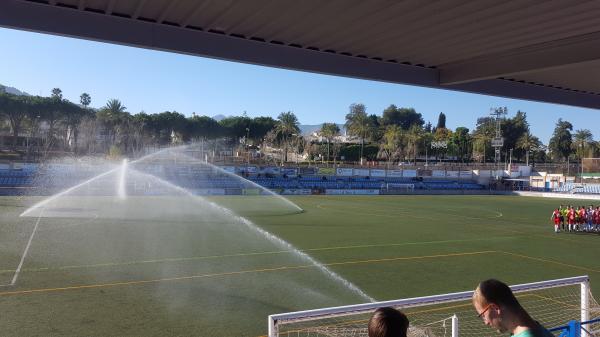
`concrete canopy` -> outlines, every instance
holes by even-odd
[[[25,0],[1,0],[0,5],[0,26],[5,27],[255,64],[327,74],[484,94],[600,109],[600,1],[484,0],[398,1],[376,0],[330,0],[326,1],[258,0],[247,1],[227,0],[65,0],[34,1]]]

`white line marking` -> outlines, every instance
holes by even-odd
[[[29,239],[21,259],[14,276],[10,284],[12,286],[16,283],[25,259],[28,253],[28,251],[30,247],[34,236],[36,232],[41,219],[43,210],[40,213],[40,215],[37,220],[35,226]]]
[[[14,286],[17,280],[20,273],[29,249],[31,245],[33,238],[34,237],[41,219],[42,218],[43,208],[39,215],[33,230],[30,236],[27,244],[24,251],[19,264],[16,270],[11,282],[7,284],[0,285],[0,287],[3,287]]]

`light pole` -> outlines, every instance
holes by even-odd
[[[583,186],[583,159],[584,155],[585,143],[582,141],[580,144],[581,148],[582,148],[581,152],[580,161],[581,171],[580,177],[580,182]]]
[[[294,156],[295,158],[296,166],[298,166],[298,152],[299,142],[299,138],[298,134],[294,133],[292,133],[292,135],[295,139],[295,151]]]
[[[249,150],[248,141],[250,129],[247,127],[245,128],[246,132],[245,145],[247,153],[247,167],[249,166],[250,158],[250,154]]]

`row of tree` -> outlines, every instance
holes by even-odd
[[[365,142],[378,145],[378,152],[367,155],[367,159],[384,159],[390,162],[398,160],[416,160],[420,158],[428,157],[432,154],[438,157],[448,157],[461,162],[472,161],[487,162],[495,160],[495,151],[492,142],[496,136],[497,118],[490,116],[478,118],[476,126],[472,132],[466,127],[458,127],[453,131],[446,127],[446,117],[444,113],[439,114],[437,125],[433,127],[431,123],[425,123],[421,114],[410,108],[401,108],[391,105],[383,111],[382,116],[367,114],[365,106],[361,104],[352,104],[346,118],[347,132],[361,140],[360,158],[363,158],[363,149]],[[529,163],[532,153],[535,160],[542,161],[549,159],[559,162],[587,157],[594,157],[600,154],[600,143],[594,141],[591,131],[587,129],[573,131],[572,124],[559,118],[549,144],[545,145],[531,133],[525,112],[517,111],[513,117],[499,119],[500,129],[503,140],[503,145],[500,151],[500,161],[509,156],[515,160]],[[320,134],[329,142],[333,141],[338,131],[331,123],[324,123]]]
[[[269,132],[276,134],[276,139],[285,139],[292,133],[299,133],[298,122],[293,113],[281,113],[279,122],[270,117],[249,118],[245,115],[225,118],[219,121],[209,117],[195,115],[188,117],[175,111],[168,111],[152,114],[142,112],[131,115],[119,100],[112,99],[99,109],[90,108],[91,96],[86,93],[81,94],[79,105],[64,99],[60,88],[54,88],[50,97],[16,95],[0,90],[0,133],[10,135],[10,139],[3,137],[3,147],[9,147],[15,150],[38,151],[46,153],[53,151],[66,151],[81,154],[98,154],[117,149],[121,153],[134,154],[147,146],[159,146],[196,140],[228,139],[233,142],[243,137],[245,144],[260,144]],[[274,132],[274,130],[283,130],[284,134]],[[289,123],[290,116],[295,119]]]
[[[474,131],[462,126],[450,131],[446,126],[446,115],[440,112],[436,126],[425,122],[421,114],[410,108],[402,108],[391,104],[380,115],[368,114],[363,104],[351,104],[344,124],[349,137],[340,137],[340,129],[336,123],[323,123],[318,133],[324,142],[301,136],[297,117],[291,112],[283,112],[275,119],[268,117],[251,118],[245,115],[225,118],[218,121],[210,117],[193,115],[189,118],[173,110],[151,114],[143,112],[131,115],[119,100],[112,99],[99,109],[90,108],[91,96],[86,93],[81,94],[79,105],[64,99],[59,88],[53,89],[49,97],[9,94],[0,88],[0,132],[10,135],[11,140],[2,145],[17,150],[25,148],[27,153],[36,152],[66,151],[79,154],[94,154],[114,152],[134,155],[147,147],[202,140],[223,142],[231,148],[236,146],[272,148],[280,152],[279,160],[286,161],[289,152],[304,153],[311,158],[320,157],[329,161],[344,156],[346,160],[384,160],[390,163],[397,161],[417,161],[434,156],[464,162],[474,161],[487,162],[495,159],[492,141],[496,135],[496,117],[486,116],[478,119]],[[501,119],[500,126],[504,141],[502,156],[511,155],[514,160],[529,162],[531,156],[536,161],[551,159],[556,161],[595,156],[600,152],[599,144],[593,140],[592,133],[586,129],[573,131],[573,126],[568,121],[558,120],[552,138],[547,146],[531,133],[526,113],[519,111],[513,117]]]

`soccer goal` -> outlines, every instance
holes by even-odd
[[[414,188],[415,188],[414,184],[408,183],[387,183],[386,185],[386,189],[388,193],[392,194],[397,193],[401,193],[414,192]]]
[[[410,319],[409,336],[414,337],[460,337],[500,336],[497,332],[486,326],[476,314],[471,302],[473,291],[455,293],[345,306],[270,315],[268,319],[268,337],[335,337],[342,336],[367,337],[367,324],[370,317],[377,308],[389,306],[402,310]],[[600,307],[591,294],[588,275],[510,286],[520,302],[532,317],[548,328],[565,326],[572,321],[581,322],[580,337],[591,337],[600,331],[600,323],[594,322],[584,326],[585,322],[600,318]]]

